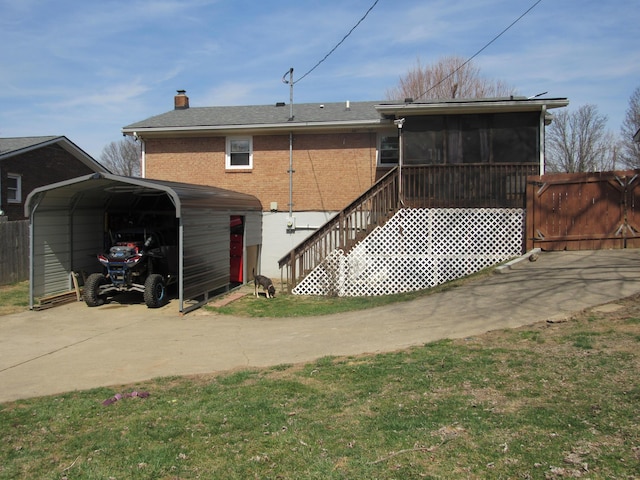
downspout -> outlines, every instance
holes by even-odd
[[[138,137],[139,142],[140,140],[141,146],[141,157],[140,155],[141,163],[141,171],[140,169],[141,178],[146,178],[146,146],[145,142],[142,138]]]
[[[289,177],[289,212],[286,225],[286,229],[287,233],[295,233],[295,223],[293,217],[293,175],[294,171],[293,166],[293,130],[290,130],[289,135],[289,167],[288,171]],[[289,77],[288,81],[283,78],[283,83],[288,83],[290,88],[290,110],[289,121],[293,122],[294,118],[293,105],[293,89],[294,85],[293,74],[294,69],[290,68],[288,72]]]
[[[293,172],[294,174],[293,165],[293,133],[291,130],[289,133],[289,167],[288,171],[289,175],[289,200],[288,204],[289,208],[289,219],[293,218]],[[289,229],[290,225],[287,225],[288,230]]]
[[[403,142],[403,125],[405,121],[405,118],[401,118],[394,121],[394,122],[398,129],[399,139],[399,155],[398,178],[398,207],[400,208],[404,207],[404,199],[402,171],[403,161],[403,151],[404,147]]]

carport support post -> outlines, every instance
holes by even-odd
[[[178,263],[178,284],[179,306],[179,312],[184,312],[184,308],[183,306],[184,300],[183,296],[184,286],[184,277],[183,273],[184,265],[184,236],[183,219],[181,214],[178,218]],[[178,211],[175,212],[178,214]]]
[[[34,256],[34,230],[33,223],[34,219],[33,210],[29,217],[29,307],[32,311],[34,307],[34,287],[33,289],[34,281],[34,264],[33,260]]]

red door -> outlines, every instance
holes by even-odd
[[[231,229],[230,248],[230,283],[243,283],[243,236],[244,232],[243,217],[239,216],[231,216],[231,221],[230,225]]]

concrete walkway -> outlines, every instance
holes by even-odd
[[[149,310],[142,304],[126,305],[112,304],[90,309],[83,303],[74,303],[39,312],[33,311],[0,317],[0,402],[102,386],[128,384],[160,376],[207,373],[243,367],[255,367],[311,361],[321,357],[392,351],[441,339],[470,336],[497,329],[511,328],[546,320],[562,318],[582,309],[610,302],[640,292],[640,250],[607,250],[599,251],[541,253],[537,262],[520,261],[502,274],[496,273],[470,282],[463,286],[417,300],[364,311],[310,318],[262,319],[239,318],[208,314],[201,310],[180,317],[175,302],[159,310]]]

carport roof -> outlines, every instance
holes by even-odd
[[[25,205],[25,216],[30,216],[34,209],[53,209],[68,208],[73,200],[82,197],[84,201],[105,202],[108,198],[118,194],[149,195],[159,191],[166,193],[172,201],[176,208],[176,218],[181,217],[183,208],[207,208],[218,211],[236,210],[247,211],[262,211],[262,205],[256,197],[246,194],[214,187],[158,180],[127,177],[106,173],[97,172],[92,174],[52,184],[34,189],[28,196]]]

